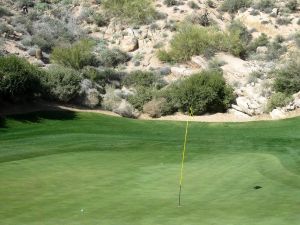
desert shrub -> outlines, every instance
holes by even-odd
[[[258,0],[254,3],[253,8],[254,8],[258,10],[266,12],[275,7],[275,1],[273,0]]]
[[[7,33],[5,34],[12,35],[14,33],[14,29],[6,24],[1,22],[0,23],[0,33],[2,34]]]
[[[300,47],[300,32],[298,32],[294,35],[294,39],[296,44],[299,49]]]
[[[13,15],[8,9],[4,7],[0,7],[0,18],[4,16],[12,16]]]
[[[130,0],[132,1],[124,0],[104,0],[102,4],[107,11],[113,15],[129,21],[130,22],[139,24],[143,24],[152,22],[155,18],[157,14],[153,6],[153,2],[150,0]]]
[[[100,69],[92,67],[85,67],[82,71],[82,76],[92,81],[97,84],[97,89],[100,93],[104,94],[105,92],[105,88],[108,84],[111,85],[116,84],[114,83],[119,83],[124,75],[121,73],[109,68]]]
[[[42,50],[46,52],[50,52],[54,46],[59,45],[72,43],[76,41],[84,38],[87,34],[76,24],[75,24],[74,20],[66,20],[69,22],[65,23],[64,21],[48,17],[44,17],[40,21],[36,21],[32,26],[32,31],[29,33],[32,33],[32,44],[39,46]]]
[[[263,75],[264,74],[259,71],[253,71],[255,72],[251,72],[249,75],[248,79],[248,83],[253,83],[251,82],[256,83],[257,83],[257,82],[260,77],[261,79]]]
[[[100,52],[100,61],[103,66],[108,67],[115,67],[126,62],[130,60],[130,56],[126,53],[120,50],[121,49],[113,48],[114,49],[103,48]]]
[[[100,13],[97,13],[93,14],[93,19],[96,25],[100,27],[106,26],[110,23],[109,22],[108,16],[107,18],[104,14]]]
[[[280,17],[276,19],[276,24],[281,25],[287,25],[291,23],[292,21],[292,19],[287,17]]]
[[[191,106],[195,115],[199,115],[208,112],[222,112],[226,111],[229,107],[233,99],[233,92],[232,88],[227,85],[221,73],[217,71],[205,71],[198,74],[195,74],[188,78],[172,86],[170,91],[172,104],[177,107],[180,111],[189,112]]]
[[[191,56],[201,54],[205,54],[209,48],[212,51],[222,50],[226,50],[226,38],[224,33],[212,27],[202,27],[198,25],[189,24],[185,24],[180,27],[178,32],[171,41],[170,46],[171,44],[171,49],[169,52],[161,51],[158,53],[158,57],[164,61],[175,61],[173,62],[181,61],[185,61],[189,60]]]
[[[283,41],[282,40],[280,37],[276,37],[274,41],[270,42],[268,46],[268,51],[266,57],[267,60],[275,60],[280,58],[281,56],[282,55],[287,52],[287,47],[282,44]]]
[[[157,54],[159,59],[165,62],[174,62],[185,61],[189,60],[191,56],[196,55],[202,55],[210,57],[217,51],[227,51],[233,54],[233,55],[242,57],[245,55],[246,43],[246,39],[244,31],[235,28],[229,29],[229,32],[225,32],[218,30],[214,27],[204,27],[197,25],[187,23],[183,23],[180,27],[178,31],[173,38],[170,43],[171,48],[168,52],[161,49]]]
[[[206,2],[207,6],[209,6],[211,8],[216,8],[216,6],[213,0],[207,0]]]
[[[15,101],[29,100],[33,98],[33,97],[41,92],[41,88],[40,79],[44,74],[41,70],[27,62],[25,59],[19,58],[15,56],[7,56],[5,57],[0,57],[0,96],[8,100]]]
[[[174,63],[176,60],[170,55],[172,54],[166,51],[167,50],[159,49],[157,52],[157,56],[160,61],[165,62]]]
[[[134,108],[139,109],[137,110],[142,111],[144,105],[148,102],[152,100],[154,93],[156,90],[157,89],[146,87],[140,86],[136,88],[136,94],[128,97],[128,102],[134,106]]]
[[[246,56],[247,52],[247,47],[252,38],[252,36],[243,23],[237,20],[231,23],[228,29],[229,31],[229,52],[230,52],[234,55],[243,58]]]
[[[165,98],[156,98],[146,103],[143,107],[143,112],[148,114],[150,117],[154,118],[158,118],[164,115],[165,110],[165,106],[167,103]]]
[[[221,10],[224,11],[232,13],[234,13],[238,11],[240,9],[249,7],[251,4],[252,0],[225,0],[221,6]]]
[[[291,94],[296,93],[300,91],[300,57],[299,53],[297,53],[290,58],[289,62],[287,62],[286,66],[280,69],[275,72],[275,77],[274,88],[276,92],[281,92],[287,94]]]
[[[115,94],[115,88],[113,86],[109,85],[108,84],[105,88],[105,94],[103,98],[102,105],[102,106],[105,110],[114,111],[120,104],[122,100],[123,99],[119,96]]]
[[[94,44],[95,43],[89,40],[85,39],[80,41],[79,41],[68,47],[55,47],[51,55],[51,59],[54,63],[59,64],[65,66],[71,67],[75,69],[81,69],[86,66],[95,64],[95,59],[93,53],[92,55],[92,51]]]
[[[296,0],[288,0],[287,4],[286,2],[286,7],[292,11],[293,11],[297,10],[298,5],[298,1]]]
[[[283,107],[290,103],[292,101],[292,97],[291,96],[286,94],[286,93],[277,92],[272,95],[268,101],[267,106],[267,111],[270,112],[274,109],[278,107]]]
[[[75,70],[71,68],[67,68],[62,66],[51,66],[47,72],[47,76],[43,79],[44,93],[44,97],[48,99],[55,100],[63,102],[69,102],[75,98],[79,93],[80,89],[80,85],[81,77],[79,73]]]
[[[29,7],[34,7],[35,3],[34,0],[20,0],[16,1],[18,7],[22,7],[23,5],[27,5]]]
[[[226,62],[216,59],[212,59],[211,61],[210,59],[208,66],[209,70],[211,70],[212,72],[212,70],[216,71],[220,73],[224,72],[223,71],[221,67],[225,65],[226,63]]]
[[[197,3],[194,2],[194,1],[190,1],[187,3],[190,8],[193,9],[199,9],[200,8]]]
[[[179,2],[176,0],[164,0],[164,2],[163,3],[169,7],[177,5],[179,5]]]
[[[34,9],[41,12],[45,12],[45,11],[50,9],[50,5],[47,3],[43,2],[39,2],[34,5]]]
[[[212,22],[209,17],[208,14],[209,13],[204,12],[206,13],[201,14],[197,14],[195,13],[190,15],[185,18],[185,21],[192,24],[196,24],[204,26],[208,26],[212,24]]]
[[[242,22],[238,20],[234,20],[229,26],[228,31],[231,33],[238,33],[239,37],[239,38],[242,42],[247,44],[248,43],[252,40],[252,36],[251,34],[246,27]]]
[[[129,87],[131,86],[136,87],[142,86],[145,87],[156,87],[161,88],[162,85],[163,87],[163,83],[158,75],[151,72],[143,71],[134,71],[125,76],[125,77],[123,81],[123,84]]]
[[[251,42],[248,47],[248,51],[251,52],[256,51],[257,48],[261,46],[267,46],[269,43],[269,39],[267,35],[263,33],[262,34]]]

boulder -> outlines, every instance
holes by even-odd
[[[139,112],[136,110],[134,108],[130,103],[123,99],[122,100],[118,107],[113,110],[116,113],[124,117],[133,118],[137,118],[139,116]]]
[[[204,58],[200,56],[194,56],[191,58],[191,62],[200,68],[205,69],[209,68],[208,67],[208,61]]]
[[[190,69],[186,67],[182,66],[176,67],[178,66],[173,66],[175,67],[171,67],[171,73],[174,75],[179,77],[184,76],[188,76],[194,74],[197,70]]]
[[[233,108],[231,109],[230,109],[227,111],[231,114],[235,115],[237,118],[242,119],[248,119],[252,117],[244,113],[239,110],[237,110]]]
[[[259,115],[264,113],[265,104],[259,102],[255,99],[247,97],[241,96],[243,97],[238,97],[236,100],[237,106],[232,106],[237,110],[247,114],[251,116],[255,115]]]
[[[171,74],[171,68],[169,67],[163,67],[158,69],[159,74],[164,76],[167,75]]]
[[[250,104],[251,106],[250,100],[248,98],[244,97],[238,97],[236,100],[237,105],[240,110],[239,111],[243,112],[251,116],[252,115],[254,115],[254,111],[251,107]]]
[[[123,50],[125,52],[132,52],[138,49],[139,47],[139,43],[137,38],[130,36],[125,36],[123,40],[121,41],[120,46],[121,50]]]
[[[273,110],[270,114],[271,118],[274,119],[281,119],[286,118],[286,114],[284,110],[279,108],[277,108]]]

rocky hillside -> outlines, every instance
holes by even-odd
[[[216,100],[195,107],[199,107],[198,114],[228,111],[240,117],[246,117],[268,113],[275,117],[283,117],[285,113],[300,107],[300,61],[299,57],[300,37],[300,6],[298,0],[239,0],[134,0],[130,1],[120,0],[21,0],[15,1],[1,0],[0,13],[0,48],[2,56],[14,54],[26,59],[32,64],[50,71],[54,63],[80,71],[81,82],[75,97],[59,100],[94,107],[99,107],[116,112],[124,116],[138,117],[142,112],[154,117],[171,114],[177,111],[188,112],[186,100],[198,102],[210,98],[213,94],[177,101],[172,98],[184,99],[178,92],[171,98],[165,93],[169,86],[183,87],[180,82],[204,71],[216,71],[222,75],[226,82],[225,93],[228,87],[233,89],[233,97],[218,95],[218,100],[223,102],[216,107],[210,107]],[[83,46],[82,41],[91,41],[91,57],[88,63],[73,63],[66,59],[77,50],[82,53],[89,48],[88,44]],[[204,89],[193,88],[193,93]],[[172,106],[165,108],[172,101]],[[106,78],[98,81],[101,76]],[[83,57],[78,53],[77,58]],[[194,79],[194,83],[200,82]]]

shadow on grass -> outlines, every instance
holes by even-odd
[[[0,116],[0,128],[7,128],[6,123],[6,119],[5,118]]]
[[[77,117],[75,112],[64,110],[60,110],[58,111],[54,110],[52,111],[40,111],[23,114],[11,115],[6,117],[6,119],[10,119],[25,123],[28,122],[35,123],[39,123],[43,120],[62,120],[60,121],[67,120],[73,120]]]

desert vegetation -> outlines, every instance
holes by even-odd
[[[299,3],[294,0],[281,3],[269,0],[227,0],[220,2],[212,0],[203,2],[195,1],[160,0],[156,2],[150,0],[94,1],[22,1],[10,2],[5,0],[5,4],[0,8],[1,52],[3,63],[26,64],[32,74],[26,75],[35,82],[36,89],[27,96],[19,93],[18,102],[38,100],[57,102],[61,104],[69,103],[81,106],[106,109],[126,116],[135,118],[145,113],[154,118],[179,112],[187,113],[189,106],[195,108],[195,114],[213,113],[238,110],[248,115],[256,115],[277,107],[284,107],[277,99],[287,99],[298,92],[297,73],[288,71],[297,71],[296,63],[283,65],[291,58],[291,51],[299,52],[298,33],[284,34],[296,29]],[[7,82],[8,76],[3,74],[1,82],[1,100],[14,101],[18,98],[9,96],[8,83],[18,82],[19,76],[11,77],[12,81]],[[14,62],[7,63],[15,53],[20,56],[14,58]],[[23,5],[27,6],[28,13],[22,10]],[[257,21],[258,15],[262,16],[262,21]],[[291,105],[298,100],[293,97]],[[244,108],[249,104],[251,109]],[[286,32],[278,31],[286,28]],[[27,65],[23,58],[27,58]]]

